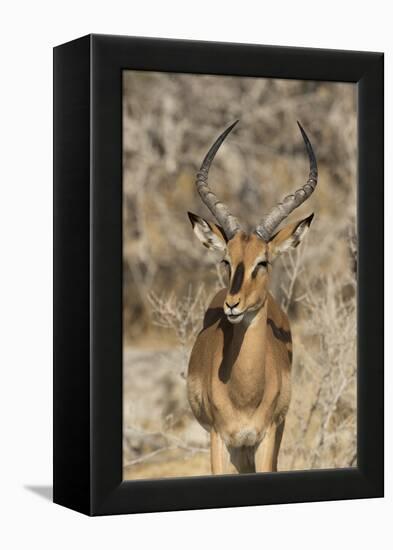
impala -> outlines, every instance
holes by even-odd
[[[268,290],[272,263],[277,256],[300,243],[310,226],[313,215],[277,230],[282,221],[311,195],[317,184],[317,163],[311,144],[302,126],[298,123],[309,156],[310,168],[308,181],[293,194],[287,196],[268,213],[252,233],[244,231],[238,221],[208,186],[209,168],[219,148],[238,120],[220,135],[208,152],[196,177],[196,186],[202,200],[217,220],[218,225],[189,212],[189,216],[195,234],[205,247],[219,252],[228,272],[229,287],[218,292],[205,313],[203,327],[197,338],[191,353],[187,377],[187,389],[189,402],[196,419],[210,434],[212,474],[276,471],[279,451],[291,394],[292,339],[288,318]]]

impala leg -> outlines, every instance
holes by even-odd
[[[211,431],[211,466],[212,474],[216,474],[237,473],[234,467],[231,463],[231,459],[230,454],[226,446],[218,432],[213,429]]]
[[[273,422],[267,430],[264,438],[255,451],[255,466],[256,472],[268,472],[277,471],[277,463],[278,453],[281,441],[282,433],[283,430],[279,430],[281,426],[277,427]]]
[[[284,430],[285,425],[285,421],[284,419],[278,427],[277,425],[276,432],[275,445],[274,449],[273,460],[273,471],[277,471],[278,457],[280,447]]]
[[[223,472],[222,456],[223,448],[223,443],[218,433],[212,428],[210,435],[211,441],[211,468],[212,474],[222,474]]]

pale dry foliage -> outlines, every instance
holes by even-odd
[[[185,296],[178,298],[172,293],[168,296],[158,296],[152,291],[147,297],[154,315],[153,322],[156,326],[172,330],[175,334],[180,347],[181,355],[181,363],[184,367],[181,371],[181,376],[185,377],[190,347],[192,344],[201,328],[201,324],[205,312],[208,306],[209,301],[203,285],[193,294],[191,286]]]
[[[290,257],[288,285],[284,292],[283,309],[288,302],[288,296],[300,303],[303,310],[294,334],[294,346],[296,357],[293,366],[293,392],[290,413],[287,418],[286,434],[280,458],[280,469],[324,468],[356,466],[356,313],[355,304],[356,282],[354,276],[349,272],[348,277],[343,279],[342,275],[327,274],[320,277],[309,278],[298,266],[301,262],[301,252],[297,249]],[[300,292],[298,296],[291,294],[290,290],[298,276]],[[295,437],[288,437],[288,433]]]
[[[203,313],[215,292],[226,284],[214,260],[194,237],[186,214],[188,209],[212,219],[200,201],[194,186],[195,173],[207,149],[215,137],[236,118],[241,119],[238,128],[223,146],[211,171],[211,183],[218,195],[244,223],[254,226],[265,211],[285,194],[304,183],[308,166],[296,119],[300,120],[311,138],[317,155],[320,175],[318,187],[311,199],[290,217],[297,220],[314,210],[315,216],[306,243],[276,263],[270,288],[289,315],[294,341],[293,390],[279,462],[280,470],[356,466],[356,111],[354,86],[341,84],[225,77],[129,72],[124,75],[124,199],[123,203],[124,227],[124,476],[131,478],[209,474],[208,437],[192,416],[187,401],[184,376],[191,347],[202,324]]]

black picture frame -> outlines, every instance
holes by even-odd
[[[97,515],[377,497],[383,496],[384,474],[383,425],[383,53],[377,53],[97,35],[90,35],[54,48],[54,502],[89,515]],[[123,69],[348,82],[357,83],[358,95],[358,455],[356,468],[150,480],[122,481],[122,73]]]

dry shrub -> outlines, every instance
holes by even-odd
[[[353,275],[343,280],[341,275],[328,274],[320,277],[309,278],[303,277],[299,285],[303,293],[297,299],[303,310],[301,317],[294,330],[293,393],[279,465],[282,470],[356,466],[356,305],[355,298],[356,292],[355,279]],[[294,280],[289,278],[291,288]],[[296,265],[296,261],[291,260],[291,265]]]

